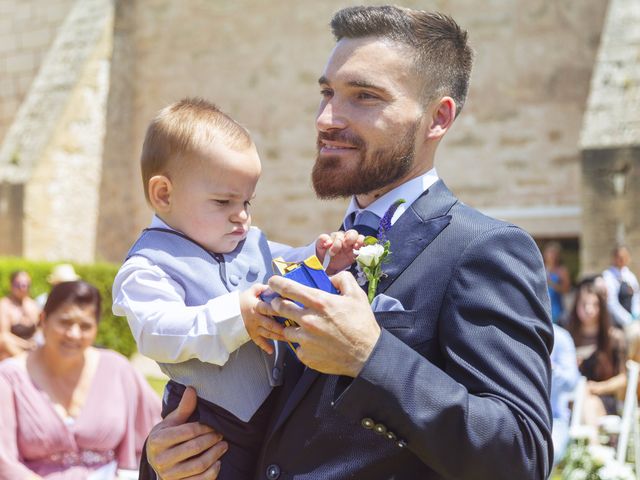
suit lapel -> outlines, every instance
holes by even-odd
[[[379,281],[378,292],[382,294],[411,263],[442,231],[450,223],[451,217],[448,213],[457,200],[446,187],[442,181],[438,180],[415,201],[402,215],[395,223],[386,236],[390,242],[390,262],[382,265],[385,276]]]
[[[319,376],[319,372],[309,368],[306,368],[299,379],[297,383],[291,392],[278,416],[271,432],[277,431],[282,425],[296,406],[304,396],[310,387]]]

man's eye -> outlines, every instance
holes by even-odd
[[[332,96],[333,95],[333,91],[331,89],[325,88],[323,89],[321,89],[320,93],[322,97],[327,98]]]
[[[357,98],[363,100],[377,99],[379,97],[375,95],[368,92],[360,92],[357,94]]]
[[[228,200],[224,200],[214,199],[213,202],[219,205],[224,206],[229,204],[229,202]]]

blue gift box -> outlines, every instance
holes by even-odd
[[[339,294],[331,282],[321,263],[317,257],[313,255],[301,262],[286,262],[280,257],[273,259],[272,264],[274,273],[290,279],[307,286],[335,294]],[[267,290],[261,296],[262,300],[268,303],[279,295],[271,290]],[[285,326],[297,326],[296,323],[288,319],[280,317],[273,317]],[[297,344],[290,345],[295,351]],[[298,302],[294,302],[301,306],[305,306]]]

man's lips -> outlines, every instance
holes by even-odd
[[[354,146],[355,145],[350,144],[331,142],[320,141],[320,153],[334,153],[342,151],[351,150],[357,150],[358,147]]]

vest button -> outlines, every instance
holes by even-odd
[[[236,286],[239,284],[240,280],[239,276],[235,275],[236,274],[233,274],[229,275],[229,281],[232,285]]]
[[[269,480],[276,480],[280,477],[281,471],[280,467],[276,464],[272,464],[267,467],[266,474],[266,478]]]
[[[260,268],[258,265],[254,264],[253,264],[249,266],[249,273],[252,275],[256,275],[260,272]]]
[[[281,376],[281,372],[280,368],[276,367],[275,366],[272,370],[272,377],[274,381],[278,381],[279,380]]]

